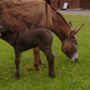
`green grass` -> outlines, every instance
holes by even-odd
[[[71,63],[68,59],[61,51],[60,47],[60,43],[57,37],[55,36],[54,35],[54,40],[52,50],[53,48],[53,53],[55,56],[55,69],[56,77],[53,79],[49,78],[47,72],[48,74],[48,71],[47,62],[45,57],[43,53],[41,51],[41,57],[44,64],[41,69],[41,70],[37,72],[34,68],[33,65],[33,57],[32,50],[30,50],[26,52],[23,53],[21,60],[20,70],[21,74],[21,78],[18,80],[16,80],[14,74],[15,70],[14,59],[14,51],[12,47],[5,42],[1,40],[0,41],[0,90],[90,90],[90,38],[89,40],[90,34],[90,17],[88,16],[78,16],[66,15],[65,17],[68,21],[72,21],[73,22],[73,26],[76,27],[82,23],[85,23],[85,25],[82,30],[78,33],[77,37],[78,41],[78,50],[80,54],[79,60],[80,61],[76,64]],[[30,72],[25,68],[28,67],[29,67],[33,69],[33,70],[34,71]]]

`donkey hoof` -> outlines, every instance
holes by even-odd
[[[39,68],[38,65],[34,65],[34,66],[37,72],[38,70],[39,72]]]
[[[19,80],[20,76],[19,74],[15,74],[17,80],[18,78]]]
[[[50,73],[49,76],[50,78],[54,78],[55,76],[55,74],[54,73]]]

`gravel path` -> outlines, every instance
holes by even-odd
[[[74,15],[79,15],[90,16],[90,10],[59,10],[57,11],[63,14],[67,14]]]

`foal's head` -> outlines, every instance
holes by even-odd
[[[83,23],[80,27],[74,30],[69,33],[69,37],[66,39],[62,41],[62,51],[71,59],[73,60],[71,61],[77,62],[77,61],[79,57],[78,56],[77,45],[77,41],[75,37],[75,36],[83,26],[84,25]]]

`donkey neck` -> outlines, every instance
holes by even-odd
[[[53,12],[52,21],[52,31],[58,36],[61,41],[62,41],[68,38],[69,36],[70,31],[70,27],[66,20],[64,19],[62,15],[56,12]]]

